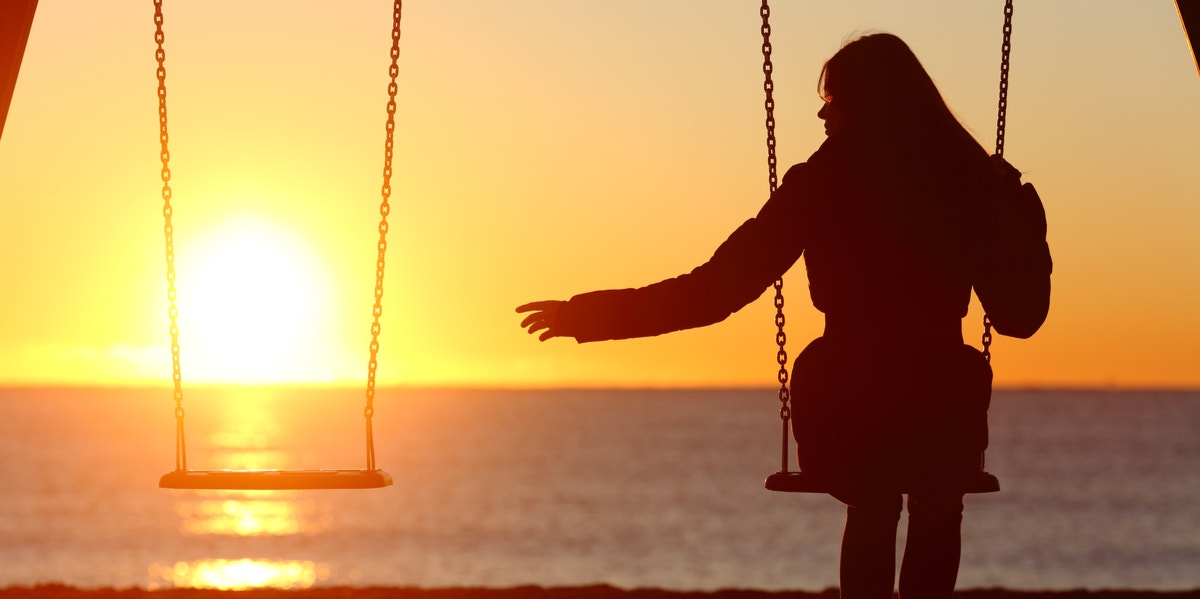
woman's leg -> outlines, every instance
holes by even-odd
[[[834,496],[847,505],[847,518],[841,551],[840,573],[841,599],[891,599],[895,583],[896,531],[902,507],[902,495],[885,493],[877,495],[851,496]]]
[[[948,599],[953,595],[959,566],[961,547],[961,525],[963,506],[963,494],[911,494],[908,499],[908,532],[900,576],[900,599]]]

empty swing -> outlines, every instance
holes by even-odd
[[[779,413],[782,424],[781,453],[781,469],[765,478],[765,488],[771,491],[810,493],[825,493],[852,490],[827,477],[809,472],[791,471],[789,464],[789,425],[791,418],[789,379],[787,364],[784,306],[781,278],[775,282],[776,333],[780,408]],[[763,45],[762,44],[768,157],[770,191],[773,195],[777,186],[777,174],[775,150],[773,85],[771,77],[772,71],[769,14],[768,0],[763,0],[761,9]],[[987,493],[1000,491],[999,481],[995,476],[983,470],[984,456],[980,450],[979,470],[959,477],[892,490],[907,493],[915,491],[943,490],[965,493]],[[1013,5],[1012,0],[1005,0],[1003,37],[997,127],[996,156],[1003,156]],[[983,357],[990,362],[990,345],[992,338],[992,323],[985,314],[983,321],[982,349]]]
[[[154,6],[161,154],[161,172],[170,326],[176,426],[176,468],[161,477],[158,487],[180,489],[281,490],[288,489],[360,489],[385,487],[393,483],[388,473],[376,467],[373,442],[372,423],[384,272],[393,155],[401,11],[401,0],[394,1],[388,92],[385,153],[377,248],[376,277],[364,416],[365,422],[366,461],[364,469],[266,470],[190,470],[187,466],[182,399],[179,334],[177,319],[173,236],[167,120],[162,0],[154,0]]]

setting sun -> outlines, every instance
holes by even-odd
[[[195,243],[182,245],[177,262],[182,359],[187,379],[205,382],[235,382],[324,381],[332,377],[329,352],[335,341],[330,335],[328,321],[333,308],[330,290],[332,280],[324,262],[307,247],[302,238],[277,224],[259,217],[237,216],[201,234]]]

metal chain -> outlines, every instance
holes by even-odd
[[[1006,0],[1004,11],[1004,21],[998,107],[996,144],[995,155],[1003,156],[1004,148],[1006,117],[1009,76],[1011,44],[1013,5],[1013,0]]]
[[[373,443],[372,420],[374,409],[373,405],[376,387],[377,356],[379,348],[378,338],[381,330],[380,319],[382,312],[383,287],[388,226],[387,218],[390,212],[392,161],[394,153],[394,139],[399,49],[402,4],[401,0],[395,0],[393,10],[392,44],[390,54],[391,60],[389,75],[386,129],[383,175],[381,191],[382,198],[379,211],[381,218],[378,226],[379,238],[377,245],[376,282],[374,293],[373,320],[371,327],[370,353],[364,413],[366,432],[367,470],[375,470],[375,459]]]
[[[169,160],[166,95],[166,79],[162,5],[162,0],[154,0],[154,13],[159,107],[161,171],[165,245],[166,254],[170,328],[177,438],[176,447],[176,471],[187,470],[184,429],[184,417],[178,321],[176,298],[173,234]],[[373,408],[382,304],[387,232],[388,228],[387,217],[390,211],[392,161],[394,150],[394,138],[400,30],[402,1],[396,0],[394,4],[391,56],[389,76],[385,149],[379,231],[377,263],[366,399],[364,414],[366,425],[367,470],[375,470],[372,424]]]
[[[992,342],[992,324],[986,312],[983,318],[984,331],[981,337],[982,351],[982,355],[989,364],[991,357],[990,346]]]
[[[170,155],[168,145],[169,140],[166,98],[166,80],[162,0],[154,0],[154,14],[157,70],[159,115],[161,173],[165,246],[165,255],[167,267],[166,277],[168,285],[167,295],[169,303],[168,312],[170,323],[171,346],[176,425],[176,471],[187,470],[184,428],[184,417],[178,320],[176,301],[177,295],[175,284],[176,274],[174,263],[174,250],[170,178],[171,174],[169,163]]]
[[[781,457],[782,464],[781,471],[788,470],[788,424],[790,420],[788,358],[785,347],[786,343],[783,286],[783,278],[774,281],[774,305],[776,309],[775,324],[777,328],[776,341],[778,348],[776,357],[779,367],[777,376],[780,387],[778,394],[780,405],[779,414],[782,422],[783,438]],[[767,140],[769,179],[769,188],[771,195],[775,193],[778,184],[772,71],[773,65],[771,60],[772,46],[770,41],[771,27],[769,22],[770,12],[768,0],[763,0],[760,10],[762,21],[761,30],[763,41],[762,45],[765,101]]]
[[[1013,0],[1006,0],[1004,11],[1004,21],[998,107],[996,143],[995,156],[1003,156],[1004,148],[1010,61],[1013,6]],[[984,331],[981,340],[983,357],[990,363],[991,356],[990,347],[992,340],[992,324],[989,317],[985,314],[983,318]]]
[[[169,221],[174,211],[170,205],[170,150],[166,147],[169,137],[167,133],[167,53],[162,47],[164,38],[162,30],[162,0],[154,0],[154,41],[158,45],[153,56],[158,63],[158,140],[160,147],[158,154],[162,161],[162,233],[167,242],[167,314],[170,318],[170,376],[175,385],[175,471],[187,471],[187,448],[184,442],[184,377],[180,376],[179,357],[179,309],[175,305],[175,229]]]
[[[762,19],[761,32],[763,40],[762,44],[764,83],[763,87],[765,94],[764,104],[766,115],[767,142],[770,192],[774,193],[777,187],[777,167],[775,129],[773,89],[773,64],[771,59],[772,47],[770,40],[771,28],[769,21],[770,11],[768,0],[763,0],[760,12]]]

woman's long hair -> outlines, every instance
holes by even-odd
[[[951,112],[932,79],[907,44],[898,37],[887,33],[876,33],[860,37],[848,43],[824,64],[818,83],[819,92],[827,101],[836,102],[852,127],[869,129],[873,135],[882,136],[888,145],[901,148],[920,148],[942,154],[947,151],[975,155],[986,152]]]
[[[941,264],[960,273],[970,273],[975,259],[974,229],[980,221],[981,200],[989,191],[994,171],[987,153],[950,111],[935,84],[909,47],[895,35],[879,33],[863,36],[847,44],[825,63],[819,82],[821,94],[844,115],[846,133],[871,149],[871,177],[880,188],[880,197],[889,200],[880,205],[894,227],[925,248],[922,259],[931,264]]]

